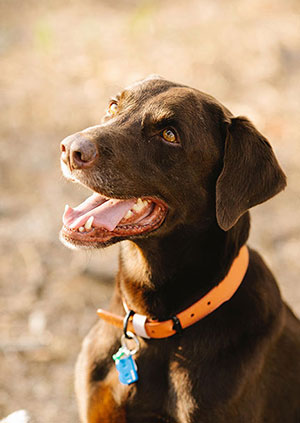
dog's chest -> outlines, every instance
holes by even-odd
[[[195,413],[197,409],[197,404],[192,395],[192,377],[187,369],[179,364],[178,361],[165,362],[163,353],[160,358],[143,353],[137,356],[137,362],[139,378],[138,382],[128,385],[122,384],[119,380],[117,371],[112,361],[110,369],[104,380],[96,384],[93,405],[91,408],[95,417],[91,422],[97,422],[106,416],[107,421],[114,423],[138,423],[142,422],[157,423],[188,423],[192,421],[192,417]],[[102,403],[101,407],[97,406]]]

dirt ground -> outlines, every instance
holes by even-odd
[[[270,140],[287,175],[289,184],[285,192],[253,211],[250,244],[260,250],[278,278],[283,296],[300,315],[300,224],[299,219],[300,197],[300,83],[300,4],[298,0],[248,0],[122,1],[71,0],[37,1],[0,0],[0,240],[0,418],[20,408],[27,408],[36,423],[66,423],[78,421],[73,385],[73,368],[83,337],[96,320],[95,309],[108,303],[112,290],[118,247],[113,247],[104,251],[82,252],[68,250],[57,240],[65,203],[75,206],[87,196],[87,191],[63,180],[59,167],[59,142],[67,135],[99,122],[110,96],[126,85],[151,73],[155,73],[198,88],[215,96],[236,114],[246,114]]]

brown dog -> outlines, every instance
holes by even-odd
[[[300,324],[291,311],[282,301],[273,275],[256,252],[245,247],[249,230],[249,208],[263,202],[281,191],[286,185],[285,177],[268,142],[245,117],[235,117],[213,98],[197,90],[153,76],[128,88],[111,101],[103,123],[70,136],[62,142],[62,167],[65,176],[90,188],[95,193],[76,209],[66,208],[61,238],[69,246],[100,248],[121,240],[120,266],[110,312],[98,311],[107,321],[99,321],[84,341],[76,372],[76,386],[82,423],[139,423],[300,423]],[[119,327],[125,314],[124,306],[130,310],[125,326],[140,335],[140,349],[135,355],[139,381],[127,384],[120,383],[112,355],[119,350],[122,331]],[[124,363],[120,354],[115,363]]]

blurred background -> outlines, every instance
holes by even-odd
[[[278,278],[283,296],[300,315],[300,224],[299,219],[300,197],[300,4],[298,0],[186,0],[182,1],[86,0],[34,1],[0,0],[0,260],[0,418],[17,409],[27,408],[37,423],[72,422],[78,420],[73,386],[73,369],[82,339],[97,318],[95,312],[97,307],[107,305],[112,291],[114,273],[117,266],[117,246],[101,251],[88,252],[67,250],[58,240],[64,204],[76,205],[88,195],[87,191],[62,179],[59,166],[59,143],[65,136],[99,122],[111,96],[127,85],[152,73],[198,88],[215,96],[235,114],[248,116],[270,141],[288,177],[288,188],[277,197],[253,210],[250,244],[260,250]]]

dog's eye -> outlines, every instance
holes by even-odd
[[[108,114],[112,116],[116,115],[118,111],[118,103],[116,101],[112,101],[109,106],[108,109]]]
[[[165,141],[173,143],[177,141],[177,138],[175,133],[169,127],[162,132],[162,137],[163,137]]]

